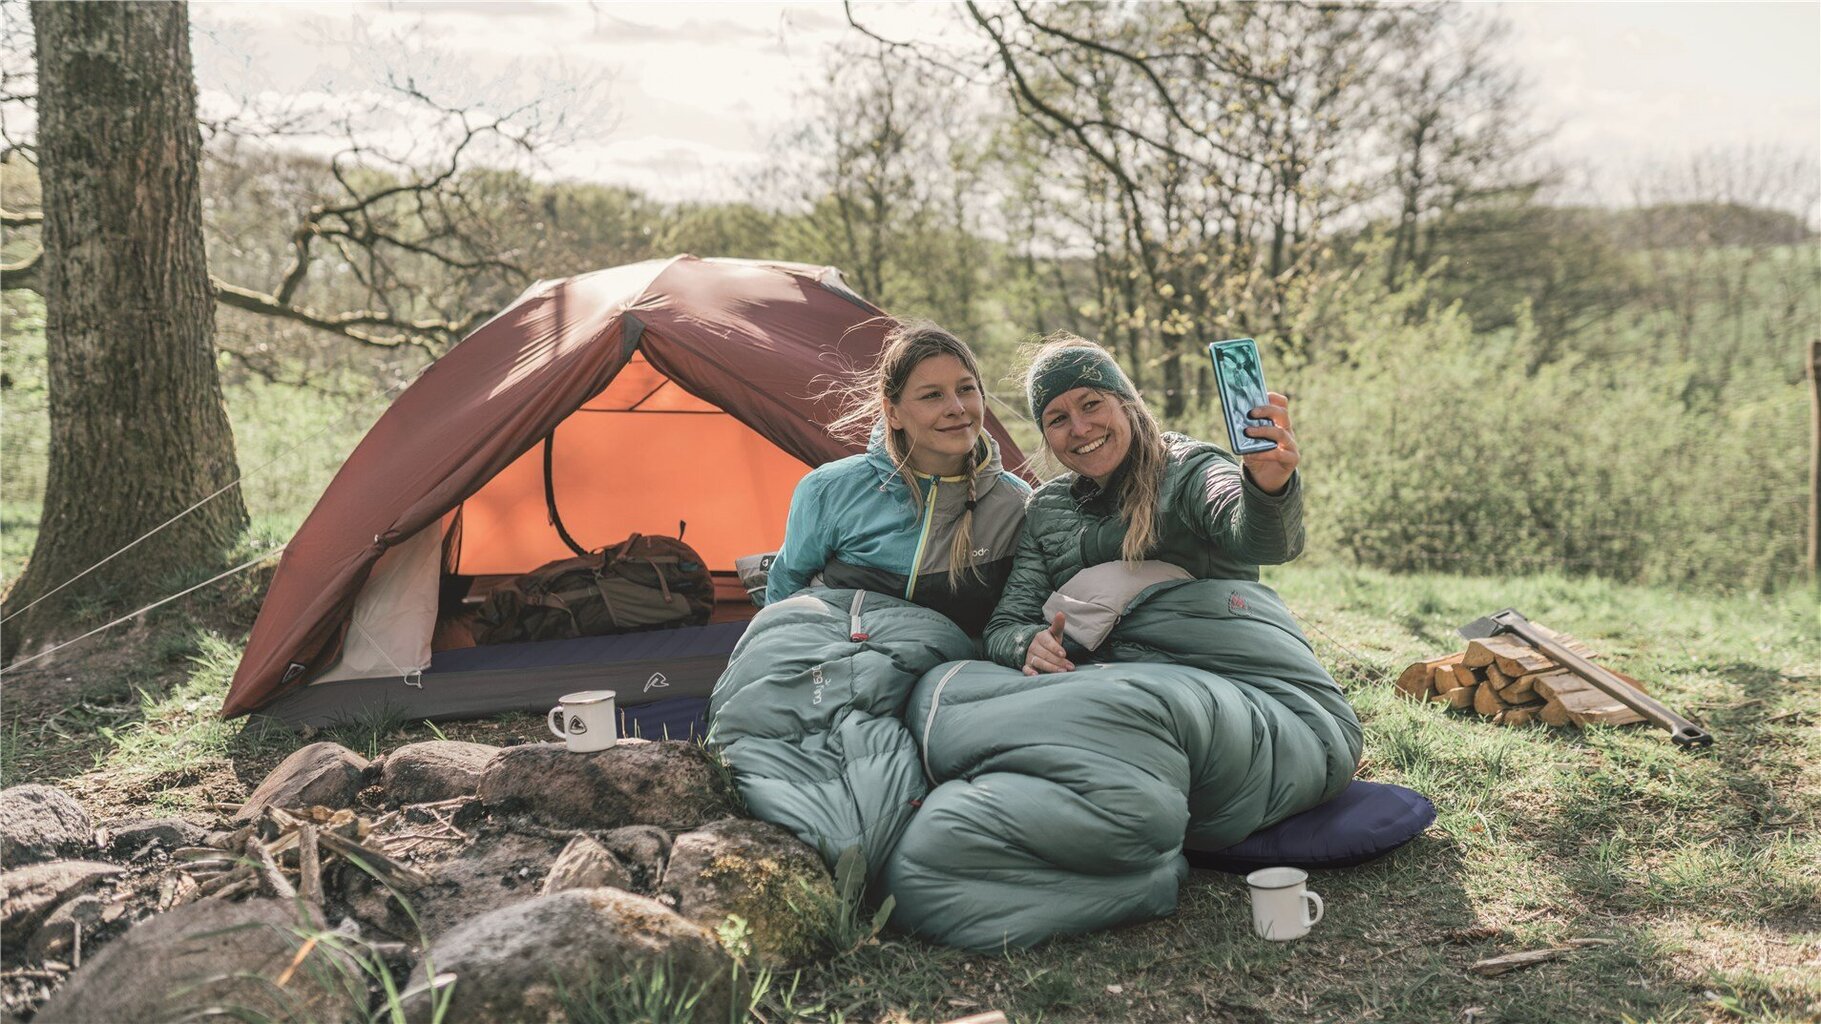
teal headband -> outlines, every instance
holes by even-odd
[[[1054,350],[1044,355],[1030,367],[1025,379],[1033,419],[1041,424],[1043,411],[1053,399],[1078,387],[1089,387],[1135,399],[1138,394],[1129,380],[1104,350],[1085,347],[1069,347]]]

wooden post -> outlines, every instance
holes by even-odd
[[[1821,586],[1821,339],[1811,341],[1808,364],[1808,374],[1811,386],[1811,464],[1806,569],[1811,586]]]

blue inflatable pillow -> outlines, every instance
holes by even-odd
[[[1336,798],[1254,833],[1235,845],[1216,851],[1184,850],[1190,865],[1243,874],[1263,867],[1340,868],[1368,862],[1399,848],[1426,829],[1436,818],[1435,806],[1424,796],[1400,786],[1355,780]]]

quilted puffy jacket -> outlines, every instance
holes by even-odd
[[[970,535],[978,577],[963,576],[954,586],[949,582],[950,546],[969,497],[966,478],[916,475],[917,489],[909,487],[885,450],[883,430],[875,428],[867,453],[825,464],[804,477],[793,495],[782,549],[768,572],[767,604],[780,601],[813,583],[839,588],[855,588],[893,596],[942,612],[972,636],[980,636],[1010,569],[1029,491],[1025,482],[1003,468],[997,447],[989,435],[981,435],[982,454],[975,469],[975,511]]]
[[[1237,459],[1222,449],[1180,434],[1165,433],[1166,464],[1158,545],[1146,558],[1178,565],[1196,579],[1259,580],[1259,565],[1288,562],[1301,553],[1304,539],[1300,474],[1293,474],[1282,494],[1270,496],[1245,476]],[[1117,481],[1104,491],[1085,478],[1071,474],[1043,484],[1031,497],[1006,587],[984,633],[986,656],[1006,666],[1021,667],[1032,636],[1046,626],[1042,610],[1045,601],[1083,568],[1119,559],[1127,529],[1116,504]]]

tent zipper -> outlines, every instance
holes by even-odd
[[[932,694],[931,705],[927,715],[922,740],[920,745],[924,772],[929,783],[934,786],[937,782],[930,767],[928,750],[930,737],[943,689],[947,684],[967,663],[961,662],[953,666],[939,681]]]
[[[920,567],[924,554],[936,505],[936,500],[941,480],[931,477],[925,503],[923,521],[917,544],[910,567],[904,599],[908,601],[913,600]]]

